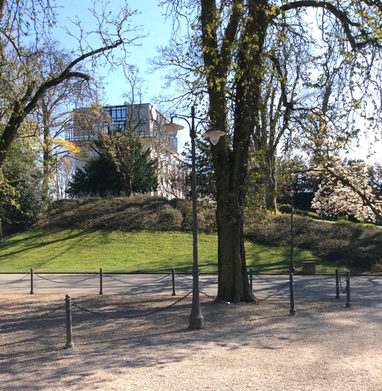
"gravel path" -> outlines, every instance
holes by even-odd
[[[11,390],[254,390],[382,390],[382,296],[361,300],[356,294],[350,308],[345,308],[344,297],[340,300],[324,295],[318,300],[308,296],[296,298],[296,316],[289,316],[289,300],[286,292],[255,305],[251,304],[233,305],[217,303],[207,296],[202,296],[202,310],[206,320],[206,329],[191,332],[187,329],[191,298],[190,296],[164,311],[153,313],[170,305],[188,291],[178,291],[178,296],[172,298],[169,292],[158,294],[123,295],[117,294],[92,295],[74,294],[73,331],[74,349],[64,349],[66,338],[63,294],[0,294],[0,389]]]

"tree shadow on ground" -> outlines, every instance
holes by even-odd
[[[74,239],[79,239],[86,235],[85,231],[76,232],[62,238],[40,242],[40,241],[36,244],[31,243],[30,245],[26,244],[23,248],[12,251],[2,255],[0,255],[0,259],[4,259],[10,256],[13,256],[28,251],[35,249],[41,248],[47,246],[57,243],[59,243]],[[44,233],[39,233],[32,236],[32,239],[41,238],[50,234],[50,232],[46,232]],[[1,248],[5,249],[13,246],[14,242]],[[26,242],[30,241],[30,237],[17,241],[20,242],[24,241]]]
[[[275,352],[304,339],[307,344],[315,344],[311,337],[312,327],[322,331],[321,338],[339,338],[338,343],[341,347],[341,354],[347,354],[355,347],[347,343],[355,332],[351,309],[346,309],[343,301],[339,302],[332,298],[318,300],[311,297],[296,300],[297,316],[289,316],[289,303],[288,296],[275,297],[258,305],[252,304],[229,305],[215,302],[209,298],[202,298],[202,308],[206,321],[206,326],[203,330],[188,331],[191,295],[173,304],[183,296],[173,298],[168,294],[138,295],[73,296],[73,329],[74,349],[64,349],[66,335],[63,299],[57,299],[40,302],[41,297],[23,296],[18,300],[4,298],[0,306],[1,315],[0,372],[13,390],[23,390],[30,381],[30,372],[34,373],[33,389],[44,389],[56,384],[63,388],[84,389],[95,389],[105,382],[94,374],[101,369],[111,378],[138,368],[154,368],[188,361],[188,357],[205,352],[213,346],[227,352],[253,348]],[[374,329],[381,321],[381,308],[374,305],[373,310],[365,309],[362,315],[366,324]],[[374,346],[372,341],[366,341],[362,348],[366,351]],[[343,321],[350,322],[351,327],[340,326]],[[338,315],[329,317],[325,314]]]

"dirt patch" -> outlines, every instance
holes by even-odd
[[[289,316],[289,300],[277,297],[256,305],[233,305],[217,303],[207,297],[202,297],[202,310],[206,320],[206,328],[196,331],[187,330],[191,296],[170,307],[176,299],[167,294],[151,295],[129,295],[73,296],[73,340],[75,345],[74,349],[64,349],[66,338],[63,295],[0,295],[0,382],[11,390],[65,390],[247,390],[380,390],[382,382],[382,305],[378,303],[371,306],[353,306],[349,309],[334,299],[317,301],[296,301],[296,316]]]

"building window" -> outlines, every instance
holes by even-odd
[[[105,130],[108,134],[114,130],[119,129],[125,129],[126,125],[126,106],[114,106],[112,107],[105,107],[105,111],[106,113],[109,117],[109,121],[106,121],[105,126]]]

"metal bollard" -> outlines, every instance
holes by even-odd
[[[32,267],[30,270],[30,294],[34,294],[33,280],[34,272]]]
[[[289,277],[290,295],[290,315],[295,315],[294,299],[294,283],[293,274],[294,273],[290,272]]]
[[[103,295],[103,270],[101,266],[100,269],[99,273],[100,277],[100,285],[99,294],[102,295]]]
[[[338,269],[335,270],[336,286],[336,299],[339,299],[340,297],[339,280],[339,273]]]
[[[175,270],[173,267],[171,272],[172,274],[172,296],[175,296],[176,295],[175,282]]]
[[[346,276],[346,292],[347,296],[346,301],[346,307],[350,307],[351,306],[350,301],[350,273],[351,272],[347,271]]]
[[[69,294],[67,294],[65,299],[66,317],[67,340],[66,343],[65,348],[73,348],[74,346],[72,338],[72,312],[71,299]]]
[[[251,291],[253,291],[253,268],[250,268],[250,283]]]

